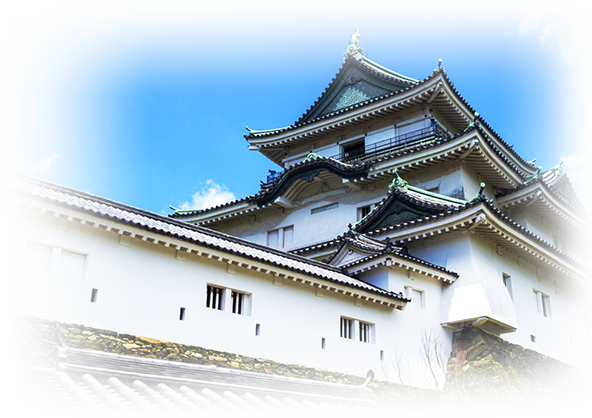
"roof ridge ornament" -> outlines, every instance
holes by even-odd
[[[320,158],[322,158],[319,154],[312,152],[310,152],[305,158],[302,162],[306,162],[312,160]]]
[[[526,184],[539,179],[541,175],[542,171],[542,167],[540,166],[538,166],[533,174],[529,175],[526,176],[525,181],[524,183]]]
[[[443,60],[440,58],[438,61],[438,67],[433,70],[433,74],[435,74],[439,72],[445,72],[445,68],[442,66],[441,65]]]
[[[485,186],[486,186],[484,182],[482,182],[481,181],[479,190],[474,198],[469,201],[468,204],[470,204],[476,201],[477,201],[481,200]]]
[[[479,127],[479,123],[477,119],[478,119],[480,115],[479,114],[478,112],[475,112],[474,115],[472,122],[469,124],[465,130],[466,131],[474,127]]]
[[[401,178],[398,174],[397,170],[395,169],[394,168],[393,172],[395,175],[395,177],[391,183],[388,187],[389,194],[391,192],[393,188],[397,188],[399,191],[403,192],[407,192],[408,188],[408,182]]]
[[[359,60],[363,57],[362,50],[359,44],[360,35],[358,30],[354,26],[354,32],[351,36],[347,50],[344,53],[344,63],[348,56],[351,56]]]

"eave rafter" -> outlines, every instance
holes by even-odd
[[[480,204],[450,216],[439,217],[435,215],[427,219],[407,222],[394,228],[386,228],[372,233],[372,237],[380,237],[389,236],[395,244],[403,244],[408,242],[430,238],[440,235],[455,232],[473,233],[486,238],[534,262],[541,262],[566,275],[580,280],[586,277],[586,273],[581,266],[569,259],[555,247],[539,238],[531,237],[526,230],[522,231],[512,227],[499,219],[486,204]]]
[[[47,206],[36,201],[27,199],[27,201],[15,202],[19,213],[30,212],[37,212],[45,216],[51,216],[58,222],[77,223],[110,233],[115,233],[119,235],[120,244],[129,246],[129,239],[135,239],[176,250],[176,259],[185,262],[188,253],[225,263],[227,270],[231,271],[239,267],[256,271],[273,276],[274,284],[281,285],[281,280],[285,280],[297,282],[323,290],[337,293],[400,310],[404,309],[406,302],[400,295],[401,300],[386,297],[367,291],[360,287],[347,285],[309,275],[280,266],[263,262],[259,260],[242,257],[238,254],[228,253],[215,248],[192,243],[171,236],[163,235],[111,220],[59,206]]]
[[[383,256],[373,258],[369,257],[344,266],[343,267],[348,273],[354,276],[381,266],[388,267],[397,267],[402,268],[408,271],[420,274],[436,280],[440,280],[446,283],[453,283],[457,277],[437,270],[413,261],[391,255],[381,255]]]
[[[543,186],[537,182],[533,182],[533,184],[516,192],[504,195],[497,198],[497,203],[499,207],[507,209],[517,207],[528,208],[538,213],[543,216],[552,216],[577,228],[582,228],[586,231],[590,231],[590,227],[582,216],[564,204]]]
[[[311,140],[316,140],[329,134],[336,134],[345,129],[383,117],[392,115],[415,106],[425,105],[434,94],[442,92],[441,82],[438,86],[439,76],[417,87],[407,89],[382,98],[369,99],[365,104],[353,105],[345,111],[341,111],[310,123],[306,123],[301,126],[271,135],[248,137],[251,150],[258,150],[280,165],[281,159],[286,148]]]
[[[497,187],[515,187],[523,182],[522,177],[497,155],[486,142],[478,130],[474,130],[457,138],[432,147],[426,147],[419,152],[414,152],[381,161],[373,165],[368,174],[368,179],[376,178],[392,177],[392,170],[396,168],[400,174],[406,174],[415,170],[422,169],[449,161],[457,160],[464,161],[475,169],[487,184]]]

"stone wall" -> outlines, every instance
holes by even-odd
[[[512,344],[499,338],[486,333],[477,328],[471,328],[468,332],[468,339],[466,361],[469,366],[475,365],[478,361],[482,363],[491,359],[505,368],[511,367],[521,379],[526,379],[531,382],[537,382],[538,390],[537,397],[546,397],[546,392],[551,393],[562,389],[567,385],[573,385],[576,380],[579,387],[578,391],[579,396],[586,397],[592,402],[592,374],[573,366],[574,360],[569,358],[571,354],[566,350],[566,363],[516,344]],[[455,333],[452,352],[456,353],[460,344],[461,333]]]
[[[59,333],[67,346],[108,352],[113,353],[229,368],[330,382],[358,385],[364,382],[365,378],[346,374],[288,364],[283,364],[264,359],[248,357],[237,354],[211,350],[199,347],[156,340],[149,338],[86,327],[78,324],[61,324]],[[12,387],[18,382],[24,369],[30,364],[44,366],[57,343],[51,338],[51,331],[56,321],[4,313],[4,398],[11,392]],[[370,386],[381,387],[380,383],[372,382]]]

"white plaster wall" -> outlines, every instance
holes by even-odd
[[[286,280],[273,284],[274,276],[235,266],[228,271],[226,263],[184,252],[186,261],[176,259],[177,250],[132,237],[128,246],[119,245],[119,234],[73,221],[67,223],[67,231],[56,228],[56,218],[51,215],[27,211],[22,219],[16,222],[11,239],[11,293],[14,297],[13,312],[175,342],[189,344],[292,364],[296,364],[361,375],[371,368],[380,380],[394,375],[393,370],[383,370],[385,355],[403,344],[415,347],[419,344],[417,333],[408,334],[414,325],[403,325],[408,321],[415,322],[423,313],[404,312],[366,301],[356,303],[352,297],[325,290],[317,294],[312,286]],[[87,254],[84,277],[77,279],[70,279],[53,274],[29,274],[25,264],[27,260],[24,252],[28,241]],[[239,315],[207,308],[205,304],[207,283],[240,291],[250,295],[250,315]],[[340,316],[347,317],[374,324],[373,341],[369,343],[340,338]],[[92,288],[99,289],[96,302],[90,302]],[[179,319],[180,307],[186,308],[184,321]],[[421,367],[421,360],[417,356],[414,367]],[[256,324],[260,324],[260,335],[255,335]],[[321,348],[321,339],[325,337],[325,349]],[[423,377],[417,384],[426,384]],[[398,280],[389,276],[390,282]]]
[[[347,231],[349,223],[357,223],[357,209],[363,206],[379,202],[387,194],[389,181],[385,180],[373,184],[369,189],[357,190],[351,190],[346,193],[318,200],[293,209],[276,210],[272,213],[268,212],[264,215],[257,216],[256,221],[245,222],[241,220],[226,223],[216,226],[216,230],[247,239],[262,244],[267,245],[267,231],[293,225],[294,229],[293,246],[284,249],[288,250],[326,241],[333,239]],[[338,208],[312,214],[313,209],[322,207],[338,202]],[[338,178],[339,182],[334,187],[349,187]]]
[[[503,334],[502,338],[568,363],[580,365],[588,364],[586,350],[592,337],[590,327],[586,327],[585,319],[588,311],[585,304],[587,292],[585,286],[544,265],[538,265],[539,277],[537,277],[537,266],[504,247],[500,247],[485,239],[459,232],[409,244],[410,254],[446,267],[461,275],[454,284],[443,289],[441,322],[470,318],[481,315],[488,315],[510,324],[515,323],[517,330],[511,333]],[[551,318],[546,318],[537,312],[533,288],[550,296]],[[508,293],[502,281],[503,272],[511,276],[512,298]],[[536,342],[531,342],[531,335],[536,336]]]

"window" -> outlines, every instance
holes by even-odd
[[[27,242],[24,255],[25,265],[30,274],[40,274],[47,273],[61,277],[75,279],[83,279],[84,277],[87,255],[82,253],[71,251],[58,247],[45,245],[32,242]]]
[[[372,343],[373,337],[372,332],[373,334],[374,324],[348,318],[341,317],[340,322],[340,336],[345,339],[356,340],[367,343]]]
[[[288,248],[292,247],[294,230],[294,226],[285,227],[270,231],[267,232],[267,246],[274,248]]]
[[[405,290],[406,298],[411,299],[410,305],[415,306],[422,309],[425,309],[425,292],[422,290],[414,288],[409,286],[405,286]]]
[[[507,290],[509,294],[511,299],[513,299],[512,289],[511,284],[511,276],[505,273],[502,273],[502,277],[503,283]]]
[[[233,290],[232,292],[231,290],[232,309],[232,313],[240,315],[244,315],[245,311],[244,308],[245,298],[245,294],[243,293],[237,292]]]
[[[553,241],[558,250],[562,251],[565,253],[567,253],[567,248],[565,245],[565,240],[556,235],[553,235]]]
[[[359,339],[361,342],[370,343],[371,324],[359,321]]]
[[[250,306],[251,294],[246,293],[231,289],[211,285],[207,285],[206,302],[206,307],[211,309],[230,312],[234,314],[250,316]]]
[[[372,204],[361,207],[360,206],[357,210],[357,221],[359,221],[369,214],[377,205],[375,204]]]
[[[93,288],[91,292],[91,296],[90,300],[92,303],[96,303],[97,301],[98,293],[98,289],[94,288]]]
[[[185,309],[184,307],[180,307],[179,318],[179,320],[184,321],[185,319]]]
[[[223,289],[209,285],[208,284],[207,289],[206,307],[212,309],[223,310],[223,299],[224,289]]]
[[[338,203],[332,203],[334,204],[327,205],[322,207],[316,208],[311,209],[311,214],[315,214],[324,212],[330,210],[338,208]]]
[[[349,339],[353,339],[353,321],[350,319],[341,317],[341,331],[340,336],[343,338]]]
[[[343,148],[344,155],[344,159],[347,160],[353,159],[364,155],[365,151],[364,141],[360,141],[362,142],[357,142],[352,144],[346,145]]]
[[[551,318],[550,297],[540,291],[533,289],[536,304],[537,308],[537,312],[544,317]]]

